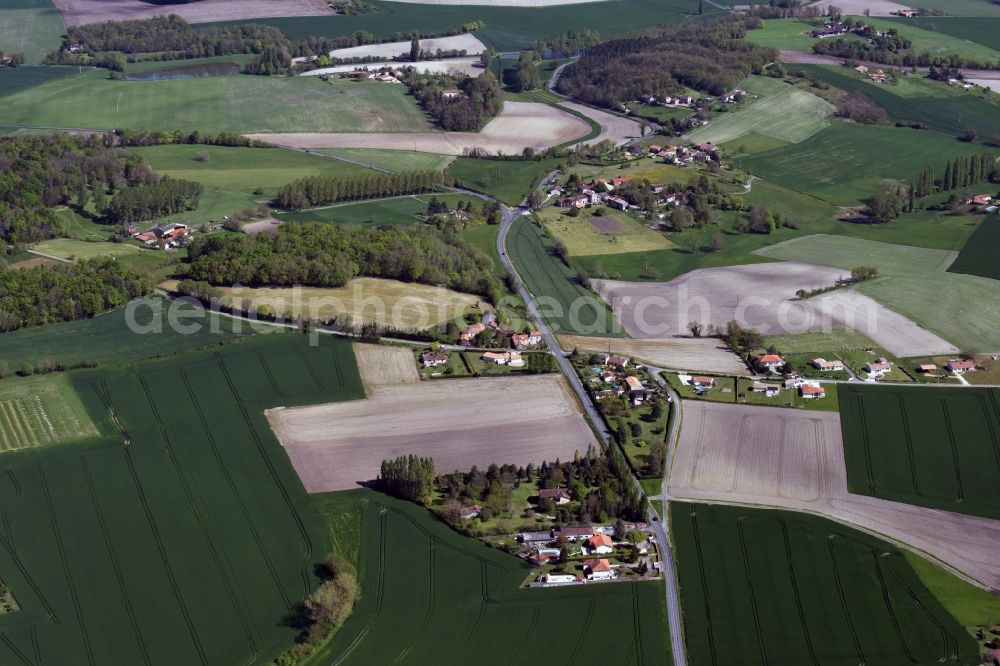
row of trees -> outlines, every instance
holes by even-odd
[[[377,484],[383,491],[400,498],[419,503],[429,505],[432,499],[435,479],[434,462],[432,458],[423,458],[412,454],[382,461]]]
[[[977,155],[956,157],[955,159],[946,163],[943,175],[940,179],[936,178],[933,166],[926,166],[920,173],[914,183],[913,187],[915,196],[919,198],[932,194],[936,191],[950,191],[989,181],[994,181],[1000,179],[1000,169],[996,156],[990,153],[984,153]]]
[[[274,148],[273,144],[260,141],[235,133],[206,134],[196,130],[188,132],[179,130],[169,131],[138,129],[119,128],[114,131],[114,145],[132,147],[162,145],[189,144],[215,145],[219,146],[236,147]]]
[[[123,305],[133,298],[149,292],[152,286],[149,280],[109,258],[82,261],[73,265],[39,266],[27,269],[0,271],[0,332],[26,327],[87,318]]]
[[[714,95],[720,95],[730,90],[747,75],[763,71],[764,65],[778,59],[775,50],[758,46],[743,39],[748,29],[758,26],[761,20],[753,18],[743,19],[733,17],[709,22],[701,22],[680,27],[656,28],[638,36],[611,40],[589,48],[584,56],[564,70],[557,83],[560,92],[593,104],[610,108],[620,108],[625,103],[646,96],[660,97],[683,93],[688,87]]]
[[[199,235],[188,247],[189,277],[216,285],[277,286],[301,285],[323,287],[340,287],[356,276],[382,277],[434,285],[445,285],[465,292],[479,294],[495,302],[500,297],[500,286],[486,257],[460,237],[428,226],[410,228],[384,227],[370,230],[318,224],[282,225],[276,234],[244,235]]]
[[[952,68],[988,69],[1000,67],[1000,62],[979,60],[961,56],[955,53],[945,54],[935,54],[925,51],[919,53],[913,50],[911,42],[903,37],[894,29],[889,29],[880,36],[874,30],[866,39],[860,40],[853,38],[838,38],[826,40],[817,40],[813,45],[813,53],[852,60],[868,61],[900,67],[921,67],[930,66]]]
[[[491,72],[487,71],[476,77],[461,77],[445,74],[419,73],[411,69],[404,73],[403,80],[419,103],[436,121],[441,128],[450,131],[477,131],[503,109],[503,97],[500,85]]]
[[[330,175],[312,176],[299,179],[280,188],[275,200],[281,207],[291,209],[300,209],[343,201],[421,193],[439,189],[443,183],[443,174],[439,171],[428,170],[393,173],[374,173],[370,175],[346,178],[342,176]]]
[[[107,220],[113,223],[126,225],[145,220],[149,220],[196,209],[204,188],[201,183],[186,180],[164,177],[156,181],[136,186],[119,189],[111,199],[104,213]]]

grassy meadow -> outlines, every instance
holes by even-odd
[[[1000,453],[995,435],[1000,429],[1000,389],[973,389],[884,387],[880,388],[844,385],[839,393],[848,475],[848,485],[851,492],[922,506],[1000,520],[1000,505],[995,490],[1000,480]]]
[[[959,40],[977,43],[994,50],[1000,51],[1000,36],[997,32],[995,22],[978,17],[964,16],[950,16],[948,17],[917,17],[909,19],[893,18],[886,20],[899,24],[911,24],[928,31],[940,33],[950,36]],[[979,3],[981,8],[994,11],[994,18],[1000,18],[1000,9],[995,9],[996,6],[985,3]]]
[[[930,592],[898,548],[882,540],[822,518],[789,512],[673,502],[670,511],[676,549],[689,659],[692,664],[726,663],[727,655],[738,654],[747,663],[855,665],[859,663],[886,664],[947,662],[972,665],[979,658],[975,641]]]
[[[736,140],[752,132],[777,138],[792,143],[799,143],[820,131],[829,125],[828,117],[833,114],[833,105],[817,96],[779,80],[763,77],[752,77],[742,84],[748,93],[747,101],[732,111],[716,114],[709,123],[697,128],[685,137],[692,143],[710,142],[723,143]]]
[[[552,237],[563,242],[573,257],[579,257],[612,253],[622,253],[663,250],[675,247],[663,234],[650,229],[634,218],[616,210],[606,209],[602,216],[594,216],[594,209],[585,209],[577,218],[566,215],[565,210],[555,207],[546,207],[536,213]],[[604,232],[600,227],[609,229]]]
[[[940,10],[948,17],[1000,17],[1000,7],[988,1],[980,0],[917,0],[913,3],[914,7],[930,10]],[[943,17],[933,17],[939,21],[948,20]]]
[[[577,586],[552,589],[519,589],[529,570],[521,560],[462,536],[442,524],[423,508],[363,489],[330,495],[339,503],[351,502],[361,512],[359,579],[362,595],[351,616],[318,657],[317,662],[357,665],[400,663],[477,663],[489,666],[524,662],[581,664],[591,662],[596,652],[613,654],[616,666],[665,666],[671,661],[661,581]]]
[[[996,280],[1000,280],[1000,264],[997,260],[996,254],[1000,246],[1000,215],[994,214],[985,218],[978,226],[975,231],[962,248],[955,260],[947,269],[951,273],[974,275]]]
[[[205,133],[234,132],[331,132],[422,131],[430,127],[424,115],[402,87],[343,81],[325,82],[315,77],[271,77],[240,75],[152,81],[111,81],[105,70],[88,70],[81,73],[38,85],[5,97],[0,112],[0,124],[9,124],[108,129],[127,127],[134,129],[195,130]]]
[[[34,244],[32,248],[43,253],[69,260],[82,260],[104,256],[119,257],[149,252],[154,252],[154,250],[147,250],[131,243],[119,243],[95,241],[83,241],[66,238],[56,238]]]
[[[455,179],[457,185],[482,193],[495,196],[508,205],[519,205],[523,200],[546,174],[553,170],[562,162],[558,159],[547,159],[539,161],[507,161],[472,158],[458,158],[448,166],[447,174]]]
[[[996,313],[1000,307],[1000,294],[995,281],[979,277],[946,272],[954,256],[952,252],[875,242],[845,237],[816,235],[803,237],[757,251],[772,259],[807,262],[850,270],[854,266],[876,266],[879,272],[879,278],[859,284],[856,289],[962,348],[992,351],[1000,349],[1000,333],[996,326]]]
[[[5,625],[0,661],[19,664],[21,656],[32,653],[34,663],[136,664],[151,660],[166,663],[267,663],[290,644],[296,631],[282,620],[318,582],[313,568],[333,548],[320,515],[316,513],[262,413],[266,407],[361,398],[363,393],[350,344],[325,337],[314,347],[304,335],[263,336],[241,346],[169,360],[70,373],[68,378],[102,435],[101,442],[38,448],[11,457],[0,480],[7,527],[0,543],[0,566],[21,607],[17,622]]]
[[[424,194],[419,196],[402,196],[375,200],[343,203],[327,207],[291,212],[282,212],[277,216],[281,220],[294,223],[319,222],[368,226],[407,226],[424,222],[423,216],[426,212],[428,204],[433,196],[448,204],[449,208],[453,208],[461,201],[469,201],[470,197],[466,195],[437,194],[439,195]]]
[[[6,53],[24,53],[26,64],[36,64],[41,62],[46,54],[59,48],[64,28],[61,16],[50,0],[4,0],[0,5],[0,50]]]
[[[399,150],[348,148],[330,148],[328,149],[311,149],[311,153],[317,153],[359,162],[371,168],[384,169],[395,172],[412,171],[442,171],[456,158],[446,155],[437,155],[430,153]]]
[[[65,376],[60,373],[0,381],[0,452],[13,451],[39,446],[94,437],[99,433],[82,403]]]

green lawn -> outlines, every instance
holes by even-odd
[[[925,586],[960,624],[967,627],[995,624],[1000,616],[1000,597],[972,585],[921,557],[909,551],[903,551],[904,556]]]
[[[451,156],[421,152],[398,150],[347,148],[335,149],[312,149],[311,152],[339,157],[358,162],[373,168],[383,168],[394,172],[413,171],[444,170],[455,158]]]
[[[720,143],[720,147],[729,153],[734,157],[742,157],[780,148],[788,146],[791,142],[768,135],[752,131],[735,139]]]
[[[146,252],[156,252],[152,250],[146,250],[130,243],[94,242],[61,238],[40,242],[31,247],[37,251],[66,259],[79,260],[105,256],[111,256],[115,257]]]
[[[669,249],[675,246],[663,234],[647,227],[635,218],[617,210],[607,208],[602,216],[592,215],[596,209],[586,209],[577,217],[567,216],[566,209],[550,206],[540,210],[536,214],[551,235],[564,243],[572,256],[577,257],[615,253],[626,253]]]
[[[40,84],[60,79],[64,77],[78,74],[78,69],[74,67],[36,66],[25,65],[15,68],[4,67],[0,68],[0,97],[5,97]]]
[[[50,0],[4,0],[0,5],[0,49],[5,53],[23,53],[27,64],[39,64],[46,54],[59,48],[64,30],[62,19],[58,11]]]
[[[276,148],[245,148],[193,145],[157,146],[129,149],[140,154],[159,174],[200,182],[205,188],[196,211],[182,213],[172,217],[190,224],[220,220],[224,217],[249,207],[254,207],[256,202],[274,197],[280,187],[295,180],[309,176],[325,175],[349,178],[372,174],[368,169],[339,161]]]
[[[1000,505],[995,490],[1000,480],[1000,456],[996,434],[1000,429],[1000,389],[962,389],[922,387],[868,387],[843,384],[839,392],[849,491],[922,506],[1000,520]]]
[[[902,81],[897,87],[890,84],[877,84],[851,70],[840,67],[812,65],[795,65],[790,68],[808,73],[831,85],[846,91],[860,91],[887,111],[891,120],[907,123],[922,123],[925,127],[950,136],[959,136],[967,127],[977,131],[980,141],[1000,132],[1000,96],[993,95],[983,98],[982,93],[949,86],[945,83],[932,81],[919,75],[912,77],[901,77]],[[963,148],[939,148],[947,154],[972,149],[983,149],[974,143]],[[904,157],[901,147],[897,147],[894,156]],[[904,177],[913,176],[905,172]]]
[[[133,129],[196,130],[206,133],[231,132],[314,132],[417,131],[429,129],[428,122],[412,98],[406,96],[403,87],[341,81],[325,82],[315,77],[270,77],[239,75],[154,81],[110,81],[105,70],[92,70],[33,87],[5,97],[0,112],[0,124],[16,124],[111,129],[125,126]]]
[[[362,594],[349,619],[315,661],[351,665],[390,664],[397,660],[415,664],[475,662],[487,666],[521,663],[529,656],[538,663],[588,664],[595,653],[614,654],[613,663],[625,666],[664,666],[670,662],[662,582],[619,583],[612,585],[587,585],[549,589],[519,589],[529,570],[523,561],[453,532],[423,508],[365,490],[337,493],[335,497],[353,500],[362,512],[359,577]]]
[[[1000,264],[997,260],[997,253],[1000,249],[1000,215],[994,214],[985,218],[978,226],[976,230],[962,248],[954,262],[948,268],[949,272],[980,276],[1000,281]]]
[[[953,256],[952,252],[874,242],[851,238],[819,235],[799,238],[757,252],[773,259],[801,261],[837,267],[848,270],[855,266],[877,266],[880,278],[857,285],[856,289],[960,347],[989,351],[1000,349],[1000,330],[996,325],[996,314],[1000,309],[1000,294],[995,281],[979,277],[946,272]]]
[[[531,191],[545,175],[554,170],[561,160],[557,159],[548,159],[537,161],[509,161],[472,158],[458,158],[449,165],[447,175],[453,177],[458,185],[482,193],[495,196],[508,205],[518,205]]]
[[[885,541],[822,518],[789,512],[672,502],[670,521],[675,543],[689,661],[693,664],[723,663],[734,653],[745,663],[854,665],[859,664],[950,663],[973,664],[979,659],[976,643],[923,584],[899,549]]]
[[[225,317],[205,314],[200,308],[156,296],[146,302],[138,302],[132,306],[131,316],[126,307],[88,319],[24,329],[0,334],[0,359],[7,362],[12,372],[27,363],[36,365],[45,361],[71,366],[86,363],[105,364],[151,358],[233,341],[253,333],[248,323],[241,324]],[[198,323],[204,325],[197,331],[184,333],[168,326],[171,311],[180,324]],[[130,329],[130,321],[138,325]],[[157,329],[156,321],[162,322]]]
[[[16,622],[5,625],[0,662],[21,664],[25,649],[35,663],[72,664],[204,663],[209,664],[265,664],[290,645],[297,631],[283,622],[292,607],[319,583],[313,569],[333,548],[326,523],[315,510],[262,413],[268,407],[362,398],[363,393],[350,344],[323,335],[313,347],[305,335],[260,336],[242,345],[168,360],[71,373],[68,377],[101,434],[100,442],[38,448],[9,456],[0,483],[0,493],[5,499],[5,533],[0,545],[0,566],[21,607]]]
[[[931,10],[941,10],[946,16],[989,17],[1000,17],[1000,7],[985,0],[917,0],[911,4],[914,7]],[[935,20],[941,21],[946,19],[934,17]]]
[[[660,123],[665,123],[672,119],[682,119],[687,118],[693,115],[689,108],[669,107],[654,105],[639,105],[631,110],[633,115]]]
[[[324,222],[370,226],[392,225],[405,226],[424,223],[423,216],[426,212],[428,203],[434,195],[453,209],[459,201],[469,201],[470,197],[461,195],[441,194],[435,195],[425,194],[418,196],[406,196],[340,204],[328,207],[294,212],[283,212],[278,215],[279,219],[289,222]],[[477,205],[478,199],[473,199]]]
[[[765,77],[752,77],[743,84],[748,93],[748,98],[743,104],[729,112],[716,114],[707,124],[697,128],[686,137],[690,142],[697,143],[709,142],[722,143],[735,140],[752,132],[770,136],[793,143],[801,142],[829,125],[828,117],[833,114],[833,105],[816,95],[778,80]]]
[[[98,224],[91,219],[82,215],[76,210],[68,208],[58,208],[55,212],[63,224],[63,233],[72,239],[87,241],[104,241],[109,239],[114,230],[113,226]]]
[[[595,294],[581,285],[573,272],[564,265],[554,253],[553,241],[534,222],[522,217],[516,221],[507,238],[507,251],[525,285],[539,303],[542,315],[555,331],[585,335],[624,336],[623,331],[604,301]]]
[[[983,153],[983,147],[975,143],[963,143],[935,132],[878,126],[868,126],[838,122],[800,143],[743,158],[739,161],[742,167],[755,174],[804,193],[841,205],[855,205],[873,192],[883,178],[914,179],[925,166],[932,165],[939,174],[943,171],[945,163],[959,156]]]
[[[818,27],[806,20],[794,19],[769,19],[764,21],[761,29],[748,31],[745,39],[761,46],[773,48],[780,50],[790,50],[802,52],[812,52],[812,47],[818,40],[810,36],[810,32]],[[843,38],[853,38],[848,35]]]

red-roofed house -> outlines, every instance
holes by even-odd
[[[779,355],[775,354],[762,354],[757,356],[757,362],[759,366],[771,369],[772,368],[777,368],[783,366],[785,363],[784,359]]]
[[[586,560],[584,563],[584,572],[588,579],[595,580],[607,580],[615,578],[615,572],[606,558]]]
[[[976,370],[976,365],[974,360],[962,359],[950,359],[946,367],[951,373],[960,374]]]
[[[565,488],[553,488],[549,489],[539,489],[539,499],[544,500],[551,499],[557,504],[561,505],[569,502],[571,498],[568,492]]]
[[[587,540],[587,548],[590,554],[609,554],[613,552],[613,540],[607,535],[602,533],[600,534],[595,534]]]
[[[486,325],[480,322],[477,322],[467,327],[460,335],[460,340],[463,345],[468,346],[472,340],[486,329]]]
[[[578,525],[574,526],[563,526],[559,528],[558,535],[566,538],[570,541],[576,541],[580,539],[587,539],[595,533],[593,527],[584,525]]]
[[[800,385],[800,393],[803,398],[814,399],[822,398],[826,395],[825,390],[821,385],[808,383]]]
[[[530,333],[522,334],[516,334],[512,336],[512,343],[516,349],[522,349],[542,343],[542,336],[540,331],[531,331]]]
[[[879,358],[874,361],[867,363],[863,369],[870,375],[881,375],[891,370],[892,366],[891,362],[884,358]]]
[[[716,381],[714,377],[704,376],[695,376],[690,379],[690,384],[695,387],[704,388],[710,388],[716,386]]]

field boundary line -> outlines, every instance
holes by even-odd
[[[917,475],[917,470],[909,421],[904,400],[901,394],[897,394],[897,402],[899,406],[901,421],[903,427],[908,460],[911,473],[911,482],[914,493],[919,496],[923,496],[919,487]]]
[[[29,586],[38,598],[42,606],[51,620],[56,624],[60,624],[61,622],[54,609],[43,593],[39,585],[31,575],[16,551],[14,543],[13,533],[8,524],[7,512],[2,512],[3,521],[6,527],[7,535],[0,534],[0,543],[7,552],[13,562],[20,573],[28,583]]]
[[[951,451],[955,477],[957,493],[958,493],[957,502],[964,502],[964,489],[962,481],[960,466],[960,460],[951,418],[946,397],[942,396],[940,399],[940,403],[943,414],[943,418],[948,434],[948,443]]]
[[[57,549],[62,565],[71,597],[88,661],[92,666],[96,666],[92,648],[86,626],[83,621],[83,615],[79,600],[79,596],[72,576],[58,524],[47,481],[44,470],[41,464],[37,462],[37,467],[47,511],[50,519]]]
[[[840,535],[834,534],[828,536],[828,547],[833,571],[837,586],[837,590],[840,597],[845,619],[847,623],[856,652],[859,659],[859,663],[867,663],[857,635],[851,615],[838,565],[835,549],[835,540]]]
[[[144,662],[147,664],[151,663],[150,657],[142,636],[134,610],[130,600],[118,557],[113,547],[102,510],[98,499],[90,470],[85,456],[81,456],[81,465],[93,507],[98,520],[100,532],[105,544],[126,610],[132,630]]]

